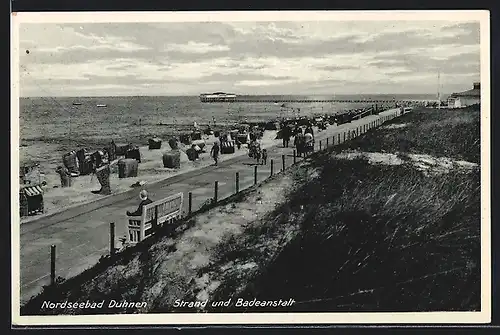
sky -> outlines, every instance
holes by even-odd
[[[131,96],[195,95],[219,91],[243,94],[437,94],[439,72],[441,92],[459,92],[472,88],[472,82],[480,80],[480,63],[479,22],[435,21],[287,21],[272,22],[77,23],[66,24],[46,23],[21,23],[19,32],[20,96]]]

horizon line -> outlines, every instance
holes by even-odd
[[[370,95],[391,95],[395,96],[408,95],[427,95],[431,96],[437,94],[434,92],[430,93],[341,93],[337,94],[329,93],[319,94],[321,93],[309,94],[292,94],[288,93],[286,94],[282,93],[276,94],[235,94],[240,97],[249,96],[333,96],[331,97],[347,95],[353,96]],[[198,97],[201,95],[182,95],[184,94],[177,95],[173,94],[157,95],[128,95],[125,94],[121,95],[87,95],[83,96],[63,95],[58,95],[28,96],[20,96],[17,98],[98,98],[121,97]],[[453,94],[451,93],[442,93],[445,94]]]

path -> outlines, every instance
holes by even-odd
[[[119,246],[118,238],[126,234],[126,210],[135,210],[139,202],[138,191],[109,197],[105,201],[83,205],[60,213],[21,225],[20,230],[20,295],[22,303],[39,292],[42,286],[50,283],[50,245],[56,245],[56,276],[68,278],[78,274],[96,263],[101,256],[109,252],[109,222],[116,222],[116,241]],[[220,162],[218,167],[210,166],[172,177],[147,187],[151,199],[157,200],[178,192],[184,192],[186,214],[188,203],[188,193],[193,192],[193,211],[197,209],[214,194],[214,181],[217,180],[219,185],[218,200],[235,193],[235,173],[240,172],[240,191],[254,184],[254,161],[245,154]],[[394,109],[338,126],[329,126],[327,130],[316,133],[316,150],[318,150],[320,140],[324,149],[327,137],[331,146],[333,135],[337,145],[339,133],[343,141],[343,133],[369,124],[377,120],[394,114]],[[273,147],[268,150],[269,156],[267,166],[258,165],[258,182],[264,181],[270,174],[270,160],[274,159],[274,173],[280,172],[282,164],[281,156],[285,153],[287,168],[293,163],[292,153],[294,148]]]

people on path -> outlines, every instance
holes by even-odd
[[[213,158],[215,163],[214,165],[217,166],[218,164],[218,159],[220,151],[220,142],[217,138],[214,142],[210,153],[212,157]]]
[[[143,207],[153,202],[148,196],[148,194],[146,190],[141,190],[139,196],[141,200],[140,205],[139,203],[138,209],[134,212],[127,211],[126,214],[129,216],[142,216],[143,211]]]
[[[261,157],[262,154],[261,149],[261,147],[259,141],[255,138],[249,143],[249,151],[248,153],[249,157],[256,159],[259,164]]]
[[[305,130],[305,134],[310,133],[313,137],[314,139],[314,132],[312,127],[311,124],[308,124],[308,125]]]
[[[262,152],[262,163],[265,165],[267,165],[267,158],[268,156],[267,149],[263,149]]]
[[[257,142],[255,154],[255,158],[257,162],[257,164],[261,164],[262,152],[261,148],[260,150],[260,145],[257,143],[259,142]]]
[[[111,193],[110,182],[111,166],[115,165],[119,161],[112,161],[114,162],[101,163],[101,165],[97,167],[94,163],[93,165],[93,174],[95,174],[101,187],[99,190],[92,190],[91,192],[95,194],[106,195],[110,195]]]
[[[314,140],[313,136],[310,132],[306,132],[306,133],[304,136],[305,148],[305,152],[307,152],[308,153],[313,151],[314,147]]]
[[[297,155],[300,157],[304,151],[305,142],[304,137],[304,135],[301,128],[299,128],[298,132],[295,137],[294,141],[294,145],[295,145],[297,151]]]
[[[282,134],[283,146],[284,148],[288,148],[291,135],[291,129],[289,125],[287,124],[286,123],[282,129]]]

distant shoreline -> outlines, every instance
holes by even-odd
[[[359,94],[263,94],[262,95],[256,94],[238,94],[238,97],[333,97],[337,98],[348,97],[364,97],[368,96],[393,97],[426,97],[426,99],[422,98],[422,100],[436,100],[435,93],[426,93],[418,94],[414,93],[400,94],[378,93],[365,93]],[[114,98],[156,98],[154,97],[163,98],[199,98],[199,95],[141,95],[137,96],[133,95],[116,95],[112,96],[20,96],[19,99],[42,99],[46,98],[63,99],[91,99]],[[443,97],[448,94],[443,93]]]

